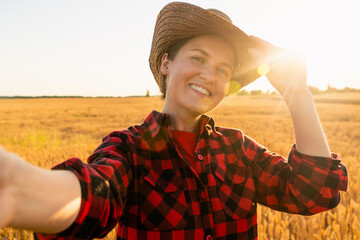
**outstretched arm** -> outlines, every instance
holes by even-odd
[[[81,198],[81,191],[79,181],[75,174],[70,171],[61,170],[55,171],[46,170],[32,165],[28,163],[16,155],[6,151],[0,146],[0,227],[6,226],[32,230],[37,232],[50,233],[55,233],[60,232],[68,228],[75,220],[80,210]]]
[[[292,120],[295,134],[296,148],[301,153],[314,156],[330,157],[331,155],[316,109],[313,98],[307,86],[307,76],[305,59],[298,55],[288,50],[278,48],[268,42],[256,37],[250,36],[262,50],[252,48],[248,50],[256,60],[261,64],[267,64],[270,70],[266,75],[269,81],[282,96],[288,107]]]

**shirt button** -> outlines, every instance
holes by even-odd
[[[201,193],[201,197],[204,199],[207,197],[207,193],[204,191]],[[209,236],[210,236],[210,235],[209,234]]]
[[[198,156],[197,156],[200,161],[203,160],[203,156],[199,154]]]
[[[206,240],[213,240],[213,237],[211,235],[207,235],[206,238]]]

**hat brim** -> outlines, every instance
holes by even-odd
[[[257,48],[256,43],[250,39],[248,35],[230,22],[224,18],[213,12],[191,4],[182,2],[174,2],[168,4],[162,9],[157,17],[149,60],[151,70],[160,88],[163,80],[160,69],[162,56],[165,54],[169,47],[183,39],[205,34],[217,34],[228,40],[232,45],[235,51],[236,60],[233,75],[230,84],[230,88],[227,95],[233,94],[243,87],[260,77],[257,71],[257,65],[252,56],[248,53],[247,49],[251,47]]]

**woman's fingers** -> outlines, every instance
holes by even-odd
[[[271,43],[262,39],[258,37],[252,36],[249,37],[255,42],[256,47],[249,48],[248,51],[255,59],[258,65],[259,66],[267,64],[270,69],[272,63],[276,62],[281,56],[284,50],[284,49],[277,47]]]
[[[264,48],[264,50],[272,48],[276,48],[276,46],[269,42],[261,38],[254,36],[251,35],[249,36],[256,44],[257,45],[263,48]]]
[[[257,71],[259,75],[266,75],[270,83],[278,90],[281,95],[285,95],[287,93],[292,93],[306,89],[306,62],[304,58],[300,55],[288,49],[281,48],[277,47],[270,43],[260,38],[253,36],[249,37],[255,42],[257,47],[249,48],[248,51],[253,57],[257,64]]]

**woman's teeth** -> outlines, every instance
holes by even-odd
[[[201,87],[196,85],[190,84],[189,86],[193,89],[207,96],[210,96],[210,93],[205,89]]]

